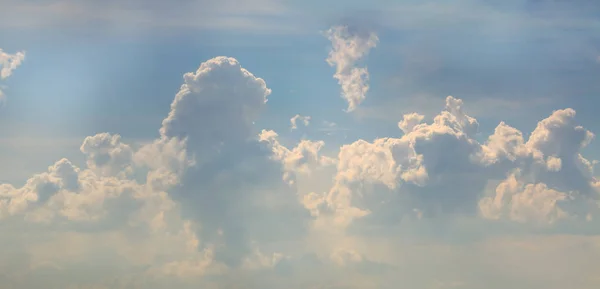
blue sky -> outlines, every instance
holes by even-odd
[[[440,1],[381,1],[203,0],[150,1],[0,0],[0,90],[3,96],[0,119],[0,241],[0,259],[0,283],[17,288],[34,288],[47,283],[50,288],[197,288],[398,288],[399,284],[413,288],[597,288],[600,281],[594,274],[600,249],[597,227],[599,183],[594,167],[600,151],[592,135],[600,131],[597,109],[600,105],[600,5],[592,1],[511,0],[500,3],[480,0]],[[307,126],[300,119],[295,130],[289,120],[296,115],[311,116]],[[25,53],[19,64],[13,66],[18,52]]]

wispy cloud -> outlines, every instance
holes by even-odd
[[[3,0],[3,8],[0,12],[0,27],[11,28],[22,28],[65,27],[77,25],[89,28],[97,28],[109,29],[114,31],[145,30],[157,28],[191,28],[209,30],[232,30],[281,33],[299,32],[293,21],[285,21],[286,17],[293,13],[283,1],[275,0],[254,0],[250,1],[232,0],[219,1],[205,0],[177,0],[169,3],[157,0],[149,1],[101,1],[45,0],[33,2]]]

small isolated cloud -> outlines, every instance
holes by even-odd
[[[308,126],[310,123],[311,117],[309,116],[302,116],[298,114],[296,115],[290,119],[291,127],[291,128],[289,129],[294,130],[298,128],[298,121],[302,121],[300,122],[303,123],[304,126]]]
[[[16,70],[22,63],[25,58],[25,52],[22,51],[11,54],[4,52],[0,47],[0,81],[5,79],[11,76],[14,70]],[[2,91],[3,86],[0,86],[0,101],[4,99],[4,94]]]
[[[368,55],[369,51],[376,46],[379,40],[376,34],[372,32],[359,32],[351,30],[346,26],[335,26],[327,30],[325,34],[332,44],[332,48],[326,61],[332,66],[335,66],[336,70],[334,75],[341,87],[342,91],[342,96],[348,103],[347,111],[353,111],[363,102],[369,89],[369,74],[366,67],[358,67],[358,62]]]
[[[20,66],[22,62],[25,58],[25,52],[18,52],[14,54],[9,54],[0,49],[0,67],[1,65],[0,74],[0,79],[5,79],[12,75],[13,71]]]

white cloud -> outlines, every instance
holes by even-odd
[[[282,180],[280,163],[270,159],[270,152],[258,137],[258,130],[253,129],[253,124],[265,107],[267,99],[271,92],[264,81],[245,69],[234,58],[216,57],[202,64],[196,72],[184,74],[184,83],[171,105],[171,111],[162,124],[160,142],[174,138],[185,142],[185,154],[193,159],[193,166],[182,170],[181,179],[173,177],[178,186],[170,191],[170,195],[177,201],[182,203],[183,213],[196,220],[204,220],[198,237],[215,246],[214,253],[215,259],[234,267],[239,266],[246,255],[252,253],[251,243],[284,235],[291,239],[297,231],[287,235],[286,230],[302,230],[301,224],[303,220],[293,214],[303,215],[303,211],[295,196]],[[305,149],[311,153],[317,147],[309,144]],[[284,210],[290,217],[274,217]],[[263,229],[266,223],[272,224],[269,230]],[[176,158],[178,164],[182,158]]]
[[[398,123],[398,127],[406,134],[411,132],[414,128],[416,126],[422,122],[424,118],[424,116],[417,113],[410,113],[412,114],[407,114],[403,116],[403,120]]]
[[[310,174],[313,170],[317,169],[321,166],[327,166],[335,163],[335,160],[326,156],[321,155],[320,151],[325,144],[323,141],[317,141],[303,140],[295,147],[290,150],[281,144],[278,139],[278,134],[273,131],[263,130],[259,136],[260,142],[267,142],[271,147],[274,159],[281,162],[283,167],[284,173],[283,178],[290,184],[294,184],[295,174]]]
[[[22,51],[11,54],[4,52],[0,47],[0,80],[3,80],[11,76],[14,70],[15,70],[21,65],[25,58],[25,52]],[[3,86],[0,86],[0,101],[4,100],[5,95],[2,91]]]
[[[369,75],[366,67],[357,67],[357,62],[361,60],[368,54],[370,50],[376,46],[379,40],[376,34],[372,32],[362,33],[355,31],[351,31],[347,26],[335,26],[326,31],[326,35],[333,45],[326,61],[331,65],[336,67],[336,72],[334,75],[341,87],[342,91],[342,96],[348,103],[348,111],[353,111],[363,102],[369,89]]]
[[[590,214],[596,214],[598,207],[594,200],[599,192],[595,187],[596,182],[592,163],[581,155],[581,150],[589,144],[595,135],[575,123],[575,112],[572,108],[554,111],[551,116],[539,122],[536,128],[525,143],[521,132],[502,124],[496,129],[496,134],[490,140],[487,149],[496,148],[490,155],[499,156],[494,161],[499,161],[504,158],[521,164],[516,171],[510,174],[507,179],[498,185],[493,196],[482,199],[480,206],[482,214],[486,217],[495,218],[502,216],[518,221],[533,221],[539,223],[552,223],[560,219],[568,217],[586,220]],[[499,136],[500,131],[510,131]]]
[[[76,168],[64,158],[49,168],[48,172],[33,176],[22,188],[15,188],[6,184],[2,186],[2,200],[0,208],[4,231],[13,224],[19,227],[21,232],[13,232],[1,240],[5,243],[15,237],[35,236],[22,243],[12,243],[10,249],[0,250],[0,255],[6,255],[9,250],[25,250],[29,262],[19,269],[32,274],[50,264],[62,271],[73,272],[79,265],[91,271],[93,266],[124,264],[128,266],[148,268],[144,274],[154,275],[160,272],[170,273],[173,262],[191,262],[211,264],[210,255],[202,254],[191,222],[181,220],[178,207],[165,192],[157,190],[150,184],[140,183],[121,174],[106,176],[96,165],[86,169]],[[92,273],[87,282],[97,280],[99,276]],[[73,285],[66,280],[55,287]],[[99,260],[100,264],[92,265],[92,260]],[[10,281],[18,276],[5,276]],[[1,258],[9,263],[15,259]],[[107,258],[98,258],[105,253]],[[55,284],[58,280],[47,280]],[[19,287],[26,286],[22,281]],[[207,269],[197,274],[204,274]],[[106,136],[101,134],[97,139]]]
[[[0,73],[0,79],[5,79],[12,75],[13,71],[20,66],[25,58],[25,52],[18,52],[14,54],[9,54],[0,49],[0,64],[1,68]]]
[[[360,140],[341,148],[337,163],[337,171],[334,184],[325,197],[312,194],[305,205],[316,216],[332,215],[334,222],[345,228],[359,219],[376,220],[383,215],[400,217],[411,214],[417,208],[421,216],[429,218],[447,214],[475,216],[480,212],[483,217],[497,219],[505,217],[510,220],[535,224],[552,224],[562,219],[585,220],[587,215],[596,211],[595,197],[598,193],[591,163],[581,155],[580,150],[590,143],[594,135],[574,122],[575,112],[571,109],[559,110],[540,122],[526,142],[521,132],[503,123],[499,124],[494,133],[485,143],[478,142],[474,137],[478,129],[478,121],[463,112],[461,100],[449,96],[446,100],[446,109],[434,117],[432,124],[422,123],[424,117],[415,113],[405,115],[399,126],[405,132],[401,138],[381,138],[370,142]],[[489,190],[494,184],[498,188]]]
[[[226,198],[218,200],[223,194],[234,193],[241,197],[241,192],[226,191],[235,187],[216,190],[238,166],[223,166],[232,152],[240,152],[238,162],[244,163],[261,157],[260,151],[243,149],[259,149],[261,145],[252,133],[252,124],[266,103],[266,98],[270,93],[263,80],[255,77],[232,58],[217,57],[202,64],[197,72],[184,75],[184,84],[174,100],[169,114],[163,122],[159,138],[136,151],[130,146],[121,142],[120,136],[103,133],[86,138],[80,148],[87,160],[85,168],[80,168],[63,158],[43,173],[34,175],[21,187],[5,184],[0,185],[0,216],[4,224],[23,224],[25,230],[34,232],[38,226],[53,233],[56,244],[50,239],[38,245],[57,253],[39,261],[55,263],[62,268],[70,268],[102,248],[123,255],[113,262],[145,267],[144,274],[182,278],[195,278],[207,274],[220,274],[229,267],[222,262],[232,264],[230,258],[243,258],[246,252],[232,253],[249,244],[250,239],[238,239],[244,233],[235,231],[242,224],[237,218],[236,205],[265,212],[265,206],[256,198],[257,204],[248,203],[242,197],[237,205]],[[68,252],[71,248],[58,244],[66,238],[79,239],[84,248]],[[22,245],[27,254],[48,254],[37,249],[38,243]],[[190,193],[196,196],[194,205],[186,206],[185,198],[193,197]],[[210,190],[198,192],[198,180]],[[197,204],[205,204],[199,215],[190,214],[198,209]],[[275,164],[263,153],[264,162]],[[255,194],[247,199],[269,196]],[[282,179],[280,174],[273,181],[277,184]],[[247,186],[243,193],[250,193],[251,186]],[[182,214],[192,217],[188,220],[182,219]],[[155,247],[174,248],[165,251]],[[220,171],[213,164],[223,165]],[[209,209],[216,206],[222,206],[216,210]],[[146,240],[139,244],[139,237]],[[217,218],[224,221],[213,223]]]
[[[532,222],[542,224],[549,223],[553,223],[569,215],[558,206],[560,202],[568,199],[569,195],[549,188],[544,183],[528,184],[524,184],[516,177],[521,172],[517,171],[497,186],[494,199],[490,198],[485,198],[481,200],[480,205],[481,212],[484,217],[492,219],[498,219],[504,217],[520,222]]]
[[[294,130],[298,128],[297,123],[299,120],[305,125],[303,126],[308,126],[310,123],[311,117],[309,116],[302,116],[298,114],[296,115],[290,119],[291,127],[291,128],[289,129]]]
[[[133,156],[133,151],[129,145],[121,143],[119,135],[111,135],[107,133],[102,133],[94,136],[85,138],[80,148],[81,152],[85,154],[87,158],[87,167],[93,170],[97,170],[97,173],[101,175],[114,175],[120,172],[129,172]]]
[[[583,234],[597,231],[599,181],[595,178],[594,163],[582,156],[582,149],[589,145],[595,136],[576,122],[574,109],[558,110],[539,122],[532,134],[526,134],[502,121],[484,141],[478,141],[479,122],[465,111],[463,101],[448,95],[443,110],[430,119],[417,112],[398,116],[398,135],[343,144],[334,158],[324,153],[325,141],[304,139],[287,148],[277,132],[254,127],[272,94],[264,80],[245,70],[235,58],[217,57],[202,63],[197,71],[184,74],[183,83],[159,129],[159,137],[139,148],[124,143],[118,134],[101,133],[84,139],[79,151],[86,157],[82,167],[62,158],[43,172],[33,175],[22,185],[0,184],[0,283],[19,288],[184,288],[396,288],[400,281],[412,288],[460,287],[465,288],[501,288],[527,285],[532,288],[563,287],[578,279],[577,288],[595,288],[599,280],[592,280],[600,252],[597,237]],[[347,47],[336,63],[354,63],[358,51]],[[521,233],[533,228],[554,234],[529,237]],[[293,125],[309,120],[298,115],[289,121]],[[560,237],[571,229],[582,235]],[[549,271],[568,278],[547,277]],[[515,266],[514,259],[526,261]]]
[[[250,128],[265,106],[271,90],[267,88],[263,79],[255,77],[252,73],[241,67],[237,59],[226,57],[216,57],[202,64],[196,72],[184,74],[184,83],[171,105],[171,111],[162,124],[160,131],[162,136],[170,138],[175,137],[182,138],[186,137],[195,145],[200,145],[204,147],[217,146],[222,142],[233,142],[243,140],[251,136]]]

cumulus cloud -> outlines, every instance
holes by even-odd
[[[33,288],[41,286],[41,282],[46,282],[50,288],[65,288],[69,286],[77,286],[78,282],[83,287],[105,282],[105,278],[119,277],[119,270],[114,270],[107,275],[94,272],[99,265],[117,268],[118,264],[125,264],[130,268],[139,268],[140,278],[155,278],[159,276],[194,274],[201,275],[217,269],[217,265],[211,266],[213,259],[209,253],[210,247],[201,247],[193,227],[193,222],[181,219],[178,205],[163,191],[155,189],[151,184],[136,181],[125,174],[105,174],[114,171],[117,167],[105,167],[88,160],[89,168],[78,168],[65,158],[48,167],[48,171],[31,177],[24,186],[17,188],[7,184],[2,185],[0,206],[2,231],[8,234],[0,238],[3,244],[8,244],[10,249],[0,250],[3,262],[11,263],[23,272],[34,277],[26,281],[19,281],[18,275],[2,275],[3,284],[14,284],[20,288]],[[87,145],[95,140],[106,139],[107,135],[102,134],[85,141],[83,151],[89,152]],[[69,277],[77,270],[84,270],[79,281]],[[9,251],[23,251],[25,255],[10,256]],[[18,259],[28,260],[23,264],[15,265]],[[52,278],[35,278],[49,273]],[[15,242],[15,238],[23,238],[23,242]],[[119,140],[118,136],[107,139]]]
[[[406,134],[411,132],[415,126],[416,126],[422,122],[424,118],[424,116],[420,114],[416,113],[410,113],[412,114],[407,114],[403,116],[403,120],[398,123],[398,127]]]
[[[536,128],[531,134],[527,142],[524,141],[521,133],[512,128],[508,129],[501,123],[502,129],[513,133],[504,133],[504,141],[498,136],[500,129],[496,130],[495,138],[490,137],[489,145],[488,151],[501,151],[502,153],[492,152],[490,155],[521,162],[520,166],[515,168],[508,178],[498,185],[493,196],[482,199],[480,206],[483,215],[492,218],[503,216],[518,221],[524,221],[531,220],[541,222],[552,223],[562,218],[573,217],[584,220],[592,213],[596,213],[597,209],[596,199],[599,191],[594,187],[597,182],[594,175],[592,162],[582,156],[581,150],[589,144],[595,135],[575,123],[575,111],[571,109],[556,110],[547,118],[539,122]],[[496,146],[494,150],[489,149]]]
[[[215,245],[215,259],[234,267],[240,266],[246,256],[253,251],[252,242],[281,237],[292,238],[302,230],[304,213],[291,189],[285,184],[281,164],[271,158],[271,150],[258,137],[259,131],[254,129],[253,124],[264,109],[271,91],[263,80],[244,69],[236,59],[225,57],[216,57],[202,64],[196,72],[184,74],[184,83],[173,101],[169,115],[165,119],[160,130],[161,141],[175,139],[185,141],[185,154],[193,161],[193,165],[183,171],[175,189],[170,191],[171,196],[182,204],[182,213],[189,218],[203,221],[199,236],[202,240]],[[319,145],[308,145],[304,150],[313,152]],[[284,211],[290,214],[289,218],[275,217]],[[291,162],[290,167],[295,167],[297,163]],[[271,229],[263,229],[268,223]]]
[[[93,170],[97,170],[100,175],[113,175],[121,172],[125,172],[129,171],[133,156],[133,151],[130,146],[121,142],[119,135],[111,135],[107,133],[102,133],[94,136],[88,137],[85,138],[80,148],[81,152],[85,154],[87,158],[87,167]]]
[[[336,70],[334,75],[341,87],[342,91],[342,96],[348,103],[347,111],[353,111],[363,102],[369,89],[369,74],[367,68],[357,66],[359,61],[363,59],[368,54],[370,50],[376,46],[379,40],[376,34],[372,32],[366,32],[354,31],[345,26],[335,26],[326,31],[326,36],[332,42],[332,47],[328,57],[326,60],[331,66],[335,66]]]
[[[557,205],[568,198],[567,194],[548,188],[546,184],[542,183],[532,184],[524,184],[513,174],[497,186],[494,199],[488,198],[482,199],[480,206],[482,215],[487,218],[498,219],[502,217],[506,217],[519,222],[552,223],[569,215]]]
[[[291,127],[291,128],[289,129],[294,130],[298,128],[298,121],[300,121],[305,125],[303,126],[308,126],[310,122],[311,118],[310,116],[302,116],[298,114],[296,115],[290,119]]]
[[[163,122],[158,139],[136,150],[122,142],[119,135],[103,133],[85,138],[80,150],[86,157],[86,167],[79,168],[66,159],[60,160],[45,172],[31,177],[22,188],[5,183],[0,186],[0,216],[5,224],[25,222],[25,228],[33,228],[37,223],[60,233],[85,226],[87,231],[102,231],[96,242],[85,233],[76,236],[88,240],[87,248],[106,247],[100,242],[106,242],[113,251],[129,250],[137,238],[149,238],[147,249],[161,251],[152,246],[160,244],[179,248],[168,254],[146,253],[140,248],[131,253],[140,254],[140,265],[148,267],[144,274],[195,278],[211,272],[216,274],[240,263],[250,250],[252,240],[239,230],[253,223],[242,222],[239,218],[247,214],[268,213],[268,207],[260,198],[270,197],[270,190],[262,185],[253,187],[243,175],[252,169],[247,165],[264,163],[262,173],[268,172],[272,163],[272,175],[265,176],[267,182],[271,177],[275,185],[282,183],[278,163],[271,160],[256,136],[252,132],[252,124],[264,106],[270,91],[263,80],[246,71],[234,58],[217,57],[202,64],[196,73],[184,74],[184,83],[173,101],[170,112]],[[235,180],[242,181],[245,187],[239,187]],[[70,259],[64,266],[75,265]],[[274,196],[283,200],[286,196]]]
[[[160,130],[161,136],[169,138],[175,137],[182,138],[187,137],[189,142],[196,146],[209,147],[216,147],[222,142],[236,142],[250,137],[252,123],[256,120],[260,113],[264,108],[271,91],[266,85],[263,79],[257,77],[242,67],[236,59],[227,57],[217,57],[203,63],[196,72],[192,72],[184,74],[184,83],[171,105],[171,110],[163,122]]]
[[[593,134],[577,124],[574,119],[576,113],[571,109],[559,110],[540,122],[527,141],[523,138],[523,133],[501,122],[486,142],[481,143],[475,139],[479,122],[462,110],[462,100],[449,96],[444,110],[435,116],[432,123],[423,123],[424,117],[416,113],[406,114],[398,125],[405,135],[398,138],[389,137],[377,139],[371,142],[362,140],[341,147],[337,162],[337,171],[332,188],[324,196],[310,195],[305,205],[314,215],[323,216],[331,215],[338,225],[346,227],[359,218],[379,223],[381,217],[401,219],[417,210],[421,216],[429,218],[447,214],[495,219],[505,218],[509,220],[539,224],[551,224],[563,219],[573,218],[585,221],[586,216],[597,209],[595,202],[598,193],[591,163],[581,155],[581,149],[590,143]]]
[[[494,278],[506,282],[493,288],[522,284],[524,271],[509,265],[524,254],[541,261],[526,260],[525,268],[538,275],[531,279],[535,289],[566,281],[537,278],[553,270],[578,280],[582,273],[592,275],[600,252],[597,238],[580,235],[561,238],[559,234],[597,232],[599,182],[594,171],[595,161],[584,158],[582,150],[593,142],[594,134],[578,124],[574,109],[557,110],[539,122],[533,132],[525,133],[503,121],[486,137],[459,97],[448,96],[440,105],[441,111],[430,119],[417,112],[397,116],[398,135],[368,140],[358,139],[335,148],[321,140],[303,139],[293,143],[281,132],[253,127],[266,107],[271,91],[264,80],[245,69],[235,58],[218,56],[201,64],[195,72],[187,72],[155,139],[139,147],[124,143],[119,134],[101,133],[85,138],[79,148],[85,159],[81,164],[62,158],[21,185],[0,184],[0,283],[19,288],[91,288],[240,288],[396,288],[400,281],[414,288],[453,287],[480,288]],[[356,68],[355,63],[376,43],[376,36],[362,38],[338,27],[330,32],[337,42],[330,57],[343,74]],[[518,233],[532,229],[556,233],[522,239]],[[566,258],[580,267],[576,270],[564,264],[548,264],[552,258]],[[349,111],[364,99],[364,91],[349,98]],[[306,126],[311,119],[297,115],[290,120],[293,130],[301,120]],[[588,257],[575,261],[570,253]],[[581,289],[595,282],[582,281]]]
[[[302,140],[296,147],[289,149],[281,144],[278,139],[278,134],[271,130],[263,130],[259,136],[260,141],[268,143],[271,147],[274,159],[281,162],[283,167],[284,173],[283,178],[291,184],[295,183],[293,179],[296,174],[310,174],[310,171],[321,166],[326,166],[334,163],[336,161],[328,156],[323,156],[320,152],[325,144],[323,141],[318,141]]]

